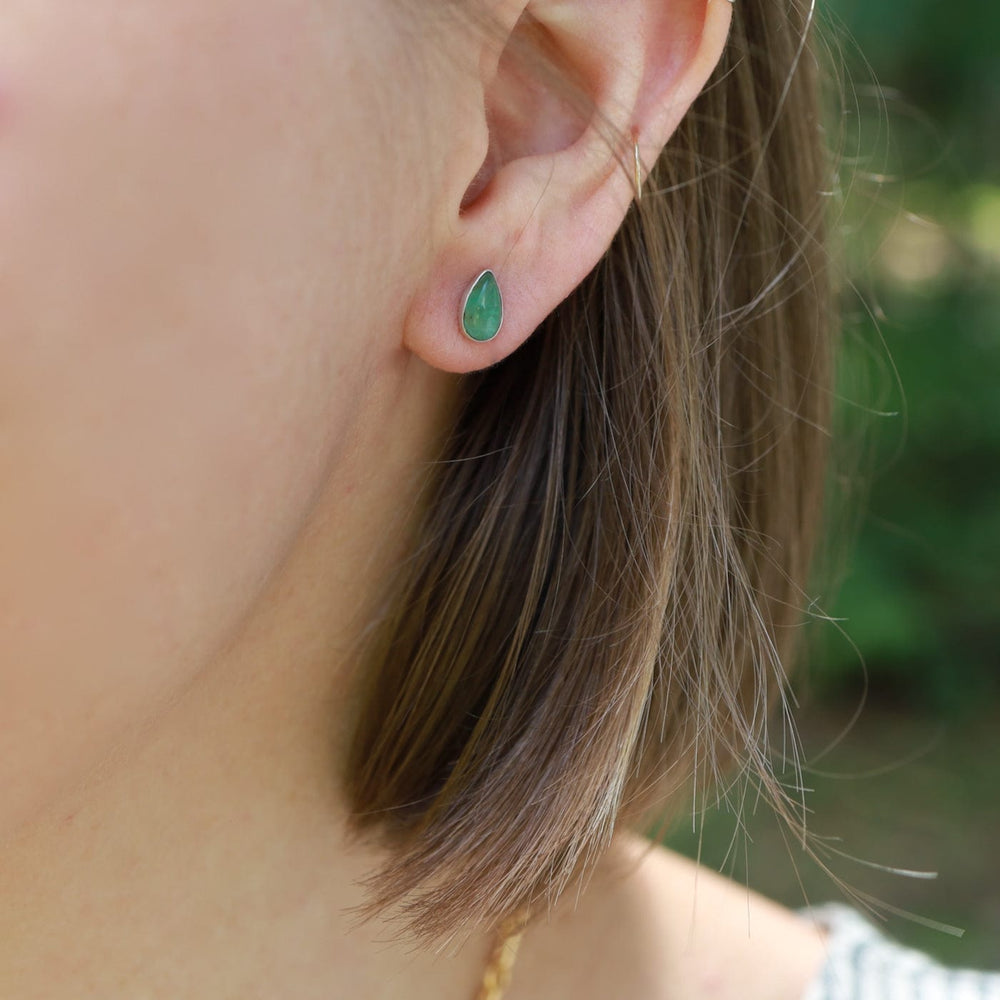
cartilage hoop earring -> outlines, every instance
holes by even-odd
[[[642,177],[640,155],[638,140],[638,131],[633,128],[634,175],[634,184],[636,195],[636,201],[640,203],[642,195]]]
[[[495,274],[491,269],[485,269],[471,283],[462,300],[459,312],[459,321],[464,334],[473,340],[480,343],[490,341],[499,333],[503,320],[503,300]]]

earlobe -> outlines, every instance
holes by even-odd
[[[641,185],[641,180],[716,67],[728,30],[733,0],[522,0],[523,10],[491,75],[479,82],[483,97],[479,121],[468,122],[468,129],[489,129],[489,161],[470,170],[462,199],[445,207],[450,219],[434,265],[407,319],[404,345],[435,367],[458,374],[488,367],[514,352],[594,268],[611,243]],[[548,83],[524,53],[538,53],[538,41],[544,40],[543,63],[583,89],[583,102],[568,100]],[[608,144],[608,121],[626,143]]]

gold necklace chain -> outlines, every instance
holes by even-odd
[[[501,1000],[510,981],[514,964],[525,928],[526,914],[522,911],[509,918],[501,924],[496,937],[496,942],[490,956],[476,1000]]]

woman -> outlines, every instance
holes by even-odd
[[[823,266],[824,163],[806,11],[771,0],[466,0],[139,0],[6,0],[0,13],[0,385],[2,718],[0,730],[0,996],[15,998],[456,998],[498,994],[517,941],[522,945],[506,997],[798,997],[819,989],[839,937],[832,925],[746,895],[645,841],[637,830],[732,767],[746,769],[791,818],[796,800],[770,774],[766,707],[779,699],[799,620],[820,503],[830,399],[829,300]]]

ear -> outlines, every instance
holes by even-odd
[[[417,290],[404,327],[404,345],[432,366],[453,373],[487,368],[516,350],[546,317],[594,268],[617,232],[635,195],[633,138],[637,136],[641,164],[653,164],[721,57],[731,18],[729,0],[493,0],[504,37],[484,39],[478,77],[467,81],[477,92],[467,104],[474,116],[455,123],[454,135],[479,135],[485,140],[472,155],[454,158],[466,172],[443,190],[445,219],[427,276]],[[504,303],[501,331],[489,341],[475,341],[464,333],[460,319],[463,300],[472,283],[486,268],[494,271]],[[543,48],[593,105],[585,112],[539,80],[537,72],[519,56],[526,44]],[[626,148],[608,146],[606,119],[626,137]]]

